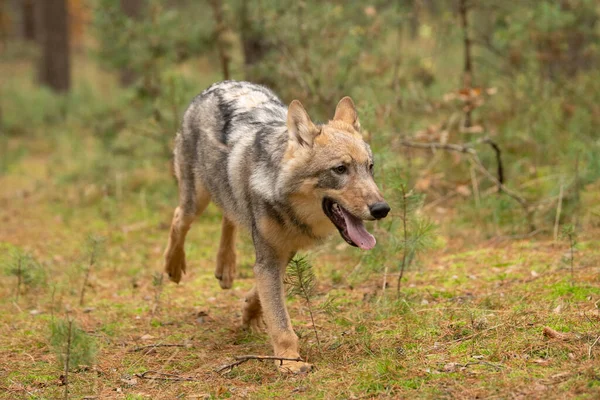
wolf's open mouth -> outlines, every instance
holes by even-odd
[[[362,220],[356,217],[346,210],[341,205],[326,197],[323,201],[322,205],[324,212],[329,218],[339,231],[343,239],[349,244],[360,248],[364,250],[370,250],[375,246],[376,240],[365,228]]]

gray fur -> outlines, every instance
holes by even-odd
[[[196,212],[192,205],[199,185],[205,186],[213,201],[221,207],[228,218],[252,231],[257,219],[266,213],[282,224],[287,223],[310,236],[310,228],[304,225],[287,204],[287,197],[294,188],[287,179],[282,180],[280,172],[281,161],[287,146],[289,135],[286,125],[287,108],[275,94],[265,87],[247,82],[225,81],[211,86],[194,99],[184,114],[182,127],[175,141],[175,166],[185,198],[186,211]]]

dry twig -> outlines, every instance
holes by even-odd
[[[597,344],[600,339],[600,336],[598,336],[595,340],[590,346],[588,350],[588,356],[591,360],[592,356],[592,351],[593,347]]]
[[[150,370],[140,374],[135,374],[133,375],[141,379],[161,380],[170,381],[185,381],[198,382],[202,380],[189,377],[183,377],[173,374],[166,373]]]
[[[229,364],[226,364],[220,367],[215,371],[218,373],[222,373],[223,371],[230,372],[234,367],[246,362],[250,360],[257,360],[261,361],[266,360],[276,360],[280,361],[280,365],[282,365],[284,361],[295,361],[299,362],[304,361],[299,357],[295,358],[291,358],[272,356],[249,355],[245,355],[241,356],[234,356],[235,361]]]
[[[191,345],[181,344],[163,344],[157,343],[159,344],[154,344],[143,346],[139,346],[134,348],[129,351],[132,352],[136,352],[141,351],[147,349],[153,349],[159,347],[192,347]]]
[[[556,214],[555,218],[554,231],[554,241],[556,242],[558,241],[559,233],[559,225],[561,214],[562,209],[563,193],[564,185],[561,183],[558,202]]]
[[[467,154],[471,157],[475,167],[489,180],[496,185],[499,191],[512,198],[520,204],[527,216],[531,231],[535,230],[533,223],[533,210],[530,206],[530,202],[517,192],[505,186],[504,181],[504,177],[500,149],[492,140],[486,137],[469,145],[462,145],[447,143],[439,143],[435,142],[427,143],[412,142],[405,140],[400,141],[400,145],[407,147],[435,150],[441,150],[452,151]],[[476,150],[472,146],[479,143],[487,143],[495,150],[498,166],[498,177],[494,176],[483,164],[480,159]]]

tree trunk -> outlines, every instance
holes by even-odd
[[[69,34],[69,19],[67,5],[67,0],[44,0],[39,3],[42,13],[42,55],[40,61],[39,75],[41,83],[48,86],[58,92],[68,92],[70,88],[70,57]]]
[[[213,10],[215,22],[215,34],[216,44],[219,55],[223,77],[224,80],[230,80],[230,68],[229,70],[230,57],[228,53],[228,44],[225,39],[224,35],[227,29],[225,24],[222,5],[220,0],[210,0],[209,2]]]
[[[421,0],[412,0],[412,9],[410,21],[410,31],[411,39],[415,39],[418,37],[420,25],[421,13]]]
[[[28,41],[32,41],[32,42],[36,40],[36,19],[34,5],[34,0],[22,0],[22,8],[23,28],[22,32],[23,34],[23,38]]]
[[[459,5],[459,11],[463,33],[464,55],[463,91],[465,90],[469,99],[471,98],[471,90],[473,83],[473,68],[471,50],[472,43],[469,34],[469,25],[468,16],[469,8],[466,0],[460,0]],[[466,105],[467,109],[465,116],[465,121],[464,126],[468,128],[472,126],[472,108],[473,110],[472,102],[469,100]]]
[[[5,0],[0,0],[0,54],[6,46],[10,32],[12,22],[8,10],[8,6]]]
[[[134,20],[138,20],[141,17],[145,0],[120,0],[121,9],[126,16]],[[137,79],[137,75],[135,71],[129,66],[125,66],[121,68],[120,75],[120,82],[122,86],[131,86]]]
[[[258,71],[257,67],[273,48],[273,43],[267,40],[264,33],[264,23],[262,19],[263,12],[260,1],[256,2],[251,2],[251,0],[241,0],[238,16],[240,23],[240,36],[244,58],[244,65],[245,79],[251,81],[269,86],[277,86],[272,78]],[[255,15],[258,14],[258,17],[252,18],[252,7],[256,7]]]

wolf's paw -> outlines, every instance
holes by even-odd
[[[279,371],[284,373],[291,374],[307,374],[313,370],[313,365],[311,364],[299,361],[276,361],[276,365],[278,366]]]
[[[219,281],[220,287],[223,289],[230,289],[233,285],[234,280],[236,271],[236,263],[235,254],[228,254],[223,256],[219,255],[217,258],[217,264],[215,272],[215,276]]]
[[[260,313],[250,316],[244,315],[242,319],[242,328],[251,332],[256,333],[264,333],[267,327],[263,317],[262,313]]]
[[[184,252],[183,248],[176,248],[174,249],[168,249],[165,253],[165,271],[169,276],[170,280],[176,283],[180,282],[182,274],[186,272],[185,252]]]
[[[220,287],[223,289],[231,289],[233,285],[234,279],[235,269],[229,268],[222,268],[220,272],[219,273],[219,268],[217,268],[217,272],[215,272],[215,277],[218,279]]]

